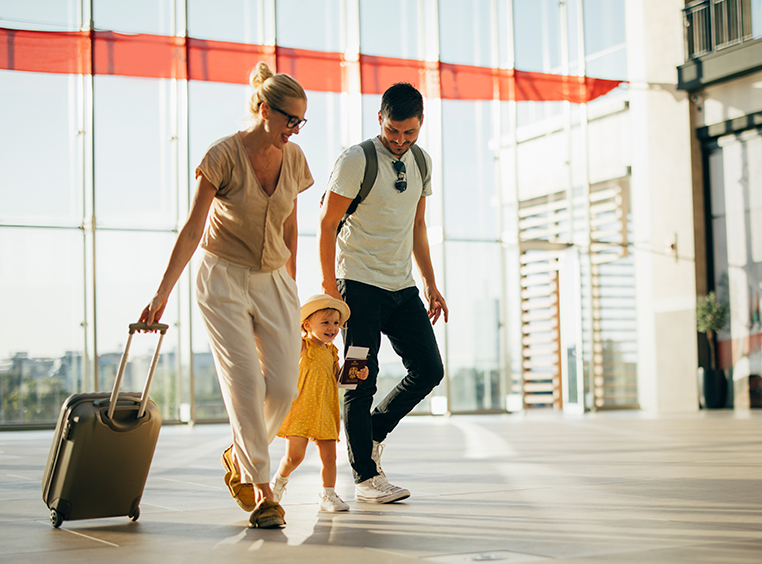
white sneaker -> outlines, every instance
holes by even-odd
[[[273,494],[273,498],[276,503],[280,503],[281,500],[286,491],[286,486],[288,482],[288,478],[283,478],[276,474],[273,479],[271,483],[271,489]]]
[[[383,471],[381,467],[380,462],[381,455],[384,449],[384,444],[376,441],[373,441],[371,457],[374,462],[375,462],[378,473],[382,478],[386,479],[385,473]]]
[[[380,476],[376,476],[356,485],[355,490],[355,498],[357,502],[380,503],[388,503],[405,499],[410,496],[410,491],[391,484],[384,478]]]
[[[328,492],[324,491],[319,494],[320,502],[320,510],[328,512],[336,512],[349,511],[350,506],[346,503],[334,492]]]

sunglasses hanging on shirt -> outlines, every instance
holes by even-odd
[[[405,167],[404,162],[400,160],[393,161],[393,166],[397,174],[397,179],[395,183],[395,188],[401,193],[405,191],[407,186],[406,177],[406,171]]]

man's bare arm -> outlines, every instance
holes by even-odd
[[[319,220],[317,234],[319,259],[322,278],[321,284],[323,292],[338,299],[342,299],[337,287],[335,269],[337,228],[353,199],[335,193],[329,190],[322,205]]]

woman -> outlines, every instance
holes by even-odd
[[[266,64],[261,61],[250,78],[254,91],[248,107],[252,116],[249,127],[212,143],[196,171],[198,184],[188,219],[179,234],[167,268],[155,296],[139,317],[149,324],[160,319],[174,286],[200,242],[204,252],[197,278],[197,299],[208,333],[220,386],[232,429],[234,444],[222,454],[226,484],[237,503],[246,511],[252,511],[249,521],[252,527],[270,528],[285,525],[283,509],[273,498],[269,483],[270,467],[268,448],[297,394],[300,335],[299,303],[295,284],[297,239],[296,196],[314,183],[302,150],[288,140],[302,128],[307,104],[306,95],[297,81],[285,74],[273,74]]]

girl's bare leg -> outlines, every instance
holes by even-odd
[[[331,488],[335,487],[337,473],[336,462],[336,440],[316,440],[315,442],[318,449],[321,461],[321,475],[322,483],[324,488]]]
[[[284,478],[288,477],[301,463],[304,459],[309,439],[297,436],[287,436],[286,441],[287,447],[286,452],[280,462],[277,474]]]

